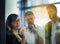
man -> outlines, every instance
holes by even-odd
[[[57,40],[58,32],[58,25],[59,21],[58,23],[59,19],[57,16],[57,9],[54,4],[47,4],[46,7],[48,14],[48,15],[51,20],[51,21],[48,22],[45,26],[45,31],[46,37],[45,35],[46,40],[46,44],[57,44]],[[60,42],[58,43],[60,44]],[[60,31],[59,30],[59,32],[60,32]],[[59,35],[60,35],[60,34],[59,33]],[[60,40],[60,37],[59,38]]]
[[[43,41],[41,36],[40,36],[42,29],[35,25],[34,23],[34,19],[35,19],[34,15],[31,11],[27,11],[29,12],[25,13],[25,19],[27,22],[28,26],[25,28],[27,29],[26,36],[26,44],[43,44]]]

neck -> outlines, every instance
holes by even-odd
[[[18,32],[18,29],[11,29],[14,31]]]
[[[53,22],[56,23],[58,19],[57,17],[56,17]]]
[[[18,35],[18,29],[12,29],[12,33],[16,36]]]

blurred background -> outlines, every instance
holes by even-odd
[[[5,2],[6,2],[6,5],[5,5],[5,22],[9,14],[14,13],[18,14],[20,18],[21,18],[22,24],[24,26],[25,25],[25,21],[24,21],[24,14],[25,14],[25,12],[27,12],[27,11],[32,11],[34,14],[35,15],[35,24],[37,24],[37,25],[42,26],[45,25],[47,22],[51,20],[48,18],[48,15],[47,15],[48,14],[46,10],[45,6],[44,7],[38,6],[42,4],[52,4],[53,2],[56,5],[57,8],[57,16],[60,17],[60,12],[59,11],[60,11],[60,3],[59,2],[60,2],[60,0],[6,0]],[[36,6],[36,7],[32,7],[32,6]],[[29,7],[25,9],[25,7]],[[30,7],[30,8],[29,8]],[[39,20],[38,19],[39,19]]]
[[[18,14],[20,18],[22,25],[22,27],[27,26],[27,24],[24,19],[24,16],[25,12],[30,11],[32,11],[34,13],[35,19],[35,24],[39,26],[41,26],[42,30],[44,30],[44,28],[45,24],[50,21],[49,17],[48,16],[48,12],[47,14],[46,7],[44,6],[39,6],[42,4],[53,4],[51,3],[55,4],[55,5],[57,8],[57,16],[60,17],[60,0],[6,0],[5,11],[5,22],[9,14],[14,13]],[[42,36],[45,37],[45,34],[43,32]],[[44,37],[44,41],[45,43],[45,39]],[[44,32],[45,32],[46,31],[44,31]]]

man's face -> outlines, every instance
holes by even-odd
[[[34,24],[34,15],[27,15],[25,18],[28,24],[30,25]]]
[[[50,7],[46,10],[48,11],[48,15],[51,20],[53,20],[57,17],[57,13],[55,9],[54,8],[50,8]]]

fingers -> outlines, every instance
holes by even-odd
[[[23,29],[22,32],[22,36],[25,37],[26,35],[26,29]]]

